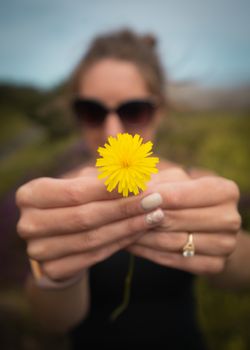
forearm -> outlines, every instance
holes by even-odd
[[[45,330],[51,332],[66,332],[82,319],[85,318],[89,310],[90,303],[90,299],[88,275],[87,269],[80,281],[71,286],[66,288],[53,290],[51,289],[44,289],[40,288],[36,285],[32,276],[29,276],[26,283],[26,290],[31,307],[32,312],[41,327]]]
[[[250,235],[245,232],[241,231],[238,237],[237,247],[230,257],[228,258],[225,269],[222,273],[208,277],[209,282],[214,286],[233,290],[239,290],[250,289],[250,268],[249,270],[250,262]]]

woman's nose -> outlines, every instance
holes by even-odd
[[[105,139],[106,139],[110,136],[115,136],[119,133],[123,133],[124,131],[123,125],[119,117],[116,113],[109,113],[105,120],[104,127]]]

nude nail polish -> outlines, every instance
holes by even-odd
[[[160,209],[158,209],[146,215],[146,222],[149,224],[153,224],[158,223],[162,221],[164,217],[164,214],[162,210]]]
[[[160,205],[161,205],[163,201],[162,200],[162,196],[158,193],[153,193],[145,197],[141,200],[141,205],[144,210],[151,210],[156,208]]]

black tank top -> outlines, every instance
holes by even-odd
[[[198,350],[206,349],[197,324],[195,302],[193,292],[194,275],[178,270],[164,267],[139,257],[135,257],[135,267],[132,281],[130,302],[128,308],[114,322],[110,322],[110,315],[115,308],[120,305],[123,297],[124,283],[128,268],[129,258],[129,253],[122,251],[90,268],[91,308],[89,316],[71,331],[70,336],[73,349],[93,349],[97,345],[119,349],[135,345],[146,345],[155,349],[177,350],[182,349]]]

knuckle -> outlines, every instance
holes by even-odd
[[[242,222],[242,219],[239,213],[237,213],[236,215],[235,213],[233,220],[232,218],[232,223],[231,223],[233,231],[238,232],[240,230]]]
[[[16,228],[18,235],[22,238],[26,238],[26,233],[25,228],[23,224],[23,220],[19,219],[19,222],[18,220]]]
[[[178,208],[180,204],[182,201],[182,195],[180,190],[178,184],[174,184],[170,186],[169,185],[166,195],[166,201],[171,208]]]
[[[162,249],[167,249],[168,243],[168,242],[164,234],[156,234],[154,238],[155,240],[156,246]]]
[[[225,267],[225,261],[226,260],[217,258],[218,259],[213,258],[215,259],[208,261],[203,265],[202,269],[203,274],[208,275],[214,274],[218,274],[222,272],[224,272],[223,271]]]
[[[61,274],[61,273],[56,264],[52,262],[46,262],[42,264],[42,269],[46,276],[51,279],[54,280],[60,279],[62,277]]]
[[[217,192],[218,191],[221,189],[222,183],[221,185],[221,180],[220,178],[208,175],[197,179],[197,180],[203,187]]]
[[[120,250],[130,245],[134,242],[139,238],[141,237],[141,234],[140,233],[135,236],[129,237],[127,237],[125,238],[116,242],[116,250]]]
[[[140,228],[139,229],[139,224],[137,218],[130,218],[132,219],[127,219],[126,222],[126,232],[127,234],[131,234],[135,232],[139,232],[138,231],[143,229],[142,224]],[[146,225],[146,221],[145,219],[145,223]]]
[[[240,196],[240,193],[238,185],[232,180],[227,180],[227,190],[229,195],[231,199],[238,201]]]
[[[212,267],[212,273],[217,274],[222,273],[225,267],[225,260],[223,259],[220,259],[216,260],[216,261]]]
[[[120,201],[119,209],[120,211],[121,217],[125,218],[131,216],[132,212],[131,208],[131,204],[126,201]]]
[[[186,232],[180,233],[182,232],[178,233],[178,235],[174,236],[172,240],[173,242],[173,246],[175,250],[182,251],[184,246],[187,242],[188,236],[188,232]]]
[[[230,255],[234,250],[236,246],[236,237],[232,237],[229,236],[225,237],[220,241],[220,245],[222,253],[225,255]]]
[[[183,245],[183,237],[181,234],[174,237],[164,232],[164,233],[155,234],[155,238],[154,236],[156,246],[162,250],[173,251],[175,251],[181,249]]]
[[[221,210],[220,221],[220,226],[221,230],[227,231],[230,232],[234,232],[237,227],[235,227],[239,225],[238,219],[239,221],[238,214],[234,208],[231,207],[233,206],[226,205],[228,206],[224,206]]]
[[[79,271],[82,269],[87,269],[94,265],[94,263],[91,263],[90,259],[84,259],[84,257],[81,261],[79,269]],[[78,273],[78,268],[77,271]]]
[[[15,196],[15,200],[16,204],[19,208],[27,204],[27,199],[28,195],[30,192],[30,188],[29,184],[25,184],[20,187],[19,188],[16,192]]]
[[[101,250],[93,250],[90,252],[81,253],[79,256],[79,259],[74,264],[74,273],[78,272],[82,269],[88,268],[92,266],[102,260],[104,260],[105,257],[102,258],[102,254],[103,255]]]
[[[157,261],[160,265],[164,266],[168,266],[169,264],[171,265],[171,258],[167,257],[165,254],[159,253],[157,256]],[[173,260],[172,260],[173,263],[175,261]]]
[[[33,235],[35,232],[35,227],[33,223],[29,220],[25,219],[22,217],[21,217],[18,222],[17,225],[17,232],[20,237],[24,239],[26,239]]]
[[[233,214],[225,214],[225,225],[229,232],[230,232],[234,233],[239,231],[241,227],[241,217],[239,213],[237,212]]]
[[[47,187],[51,180],[51,178],[47,177],[40,177],[42,178],[38,178],[33,180],[29,183],[31,187],[31,188],[36,189],[34,188],[38,187],[42,188]]]
[[[188,175],[187,174],[183,169],[179,167],[176,167],[171,169],[170,168],[169,173],[174,180],[184,180],[188,179]]]
[[[88,232],[84,233],[80,236],[79,243],[79,249],[82,251],[87,251],[96,248],[98,244],[96,237],[96,236],[95,232],[91,231],[93,232]]]
[[[224,177],[216,176],[206,176],[200,179],[200,181],[204,183],[202,184],[212,190],[223,194],[224,201],[232,200],[238,202],[240,195],[239,187],[238,186],[234,181],[229,179],[225,179]]]
[[[90,218],[90,213],[88,213],[84,207],[79,207],[74,210],[73,218],[74,226],[77,227],[78,230],[85,230],[91,227]]]
[[[105,259],[106,255],[105,252],[105,250],[101,251],[102,250],[93,250],[91,253],[91,257],[89,261],[87,262],[85,258],[85,264],[88,265],[93,265]]]
[[[223,178],[218,176],[213,176],[209,175],[198,179],[198,181],[202,184],[203,188],[212,193],[217,193],[223,197],[224,199],[226,191],[228,190],[224,187],[226,186],[227,188],[227,180]]]
[[[105,257],[107,256],[109,252],[116,251],[118,251],[122,249],[131,243],[132,241],[131,237],[127,237],[126,239],[121,239],[113,243],[105,248],[103,248],[103,257]]]
[[[42,178],[38,178],[31,181],[27,184],[27,188],[26,190],[31,198],[32,198],[33,193],[34,193],[39,189],[43,189],[47,188],[49,183],[50,183],[51,179],[48,177],[40,177]]]
[[[173,231],[178,228],[174,226],[178,226],[174,224],[177,222],[178,222],[178,217],[177,219],[178,214],[177,212],[169,210],[165,211],[165,218],[164,222],[161,226],[165,228],[168,231]]]
[[[127,234],[131,234],[133,232],[135,224],[134,226],[134,224],[133,219],[130,219],[126,220],[126,232]]]
[[[81,185],[81,187],[79,182],[75,180],[71,180],[73,181],[70,181],[67,187],[65,187],[65,195],[68,201],[73,205],[80,205],[81,203],[82,194],[84,191],[84,187],[82,183]]]
[[[33,241],[29,241],[27,247],[27,252],[28,256],[32,258],[33,259],[40,261],[44,260],[46,253],[48,250],[45,245],[46,244],[39,243],[38,245],[37,241],[35,244]]]
[[[49,179],[50,178],[44,177],[40,177],[42,178],[35,179],[28,182],[20,187],[19,188],[16,192],[15,197],[15,201],[18,207],[27,206],[32,204],[32,201],[33,195],[37,188],[43,188],[47,186]]]

